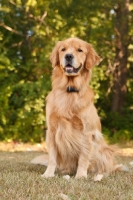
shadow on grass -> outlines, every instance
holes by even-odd
[[[0,171],[3,172],[7,172],[5,173],[11,172],[9,173],[16,172],[28,172],[35,173],[40,175],[43,174],[46,169],[46,166],[40,165],[31,164],[30,161],[35,157],[41,154],[44,154],[41,152],[0,152]],[[122,164],[121,163],[127,166],[129,165],[129,162],[133,161],[133,157],[131,156],[120,156],[116,159],[118,160],[118,164]],[[58,174],[60,177],[61,173],[58,171],[55,173]]]
[[[10,173],[14,172],[18,173],[19,172],[28,172],[26,171],[33,172],[38,174],[45,173],[43,172],[47,169],[46,168],[45,166],[31,164],[30,161],[31,160],[38,155],[40,155],[40,153],[38,152],[0,152],[0,171],[4,173],[5,171],[6,173],[10,172]]]

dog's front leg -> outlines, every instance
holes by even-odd
[[[49,157],[48,166],[45,172],[42,176],[42,177],[46,177],[46,178],[50,177],[54,177],[54,175],[56,167],[56,152],[54,148],[55,147],[51,147],[49,150]]]
[[[42,176],[42,177],[46,177],[46,178],[50,177],[54,177],[56,175],[54,175],[57,163],[56,160],[57,156],[57,152],[54,144],[50,144],[48,145],[49,147],[49,155],[48,166],[45,172]]]
[[[84,138],[84,142],[83,140],[84,146],[81,145],[80,154],[79,153],[78,163],[77,172],[75,178],[87,178],[87,173],[90,163],[90,157],[92,149],[92,145],[90,143],[92,133],[90,131],[89,136],[88,138],[88,136]],[[87,134],[83,133],[85,134],[83,135],[89,135]]]
[[[78,164],[77,172],[75,178],[83,178],[81,177],[86,178],[87,178],[87,172],[89,165],[89,160],[88,155],[86,155],[82,153],[81,153],[79,157]]]

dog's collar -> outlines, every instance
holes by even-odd
[[[67,87],[67,91],[68,93],[75,92],[79,92],[79,90],[77,88],[70,86]]]

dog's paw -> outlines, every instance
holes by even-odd
[[[77,179],[84,178],[86,179],[87,178],[87,174],[76,174],[75,178]]]
[[[52,174],[45,173],[41,175],[41,177],[46,178],[51,178],[55,176],[56,175]]]
[[[67,180],[71,179],[70,178],[70,176],[68,175],[64,175],[63,178]]]
[[[82,178],[87,178],[87,170],[85,170],[81,167],[79,167],[76,174],[75,178],[77,179]]]

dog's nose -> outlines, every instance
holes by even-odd
[[[73,57],[74,58],[73,54],[67,54],[66,53],[65,58],[67,61],[72,61]]]

